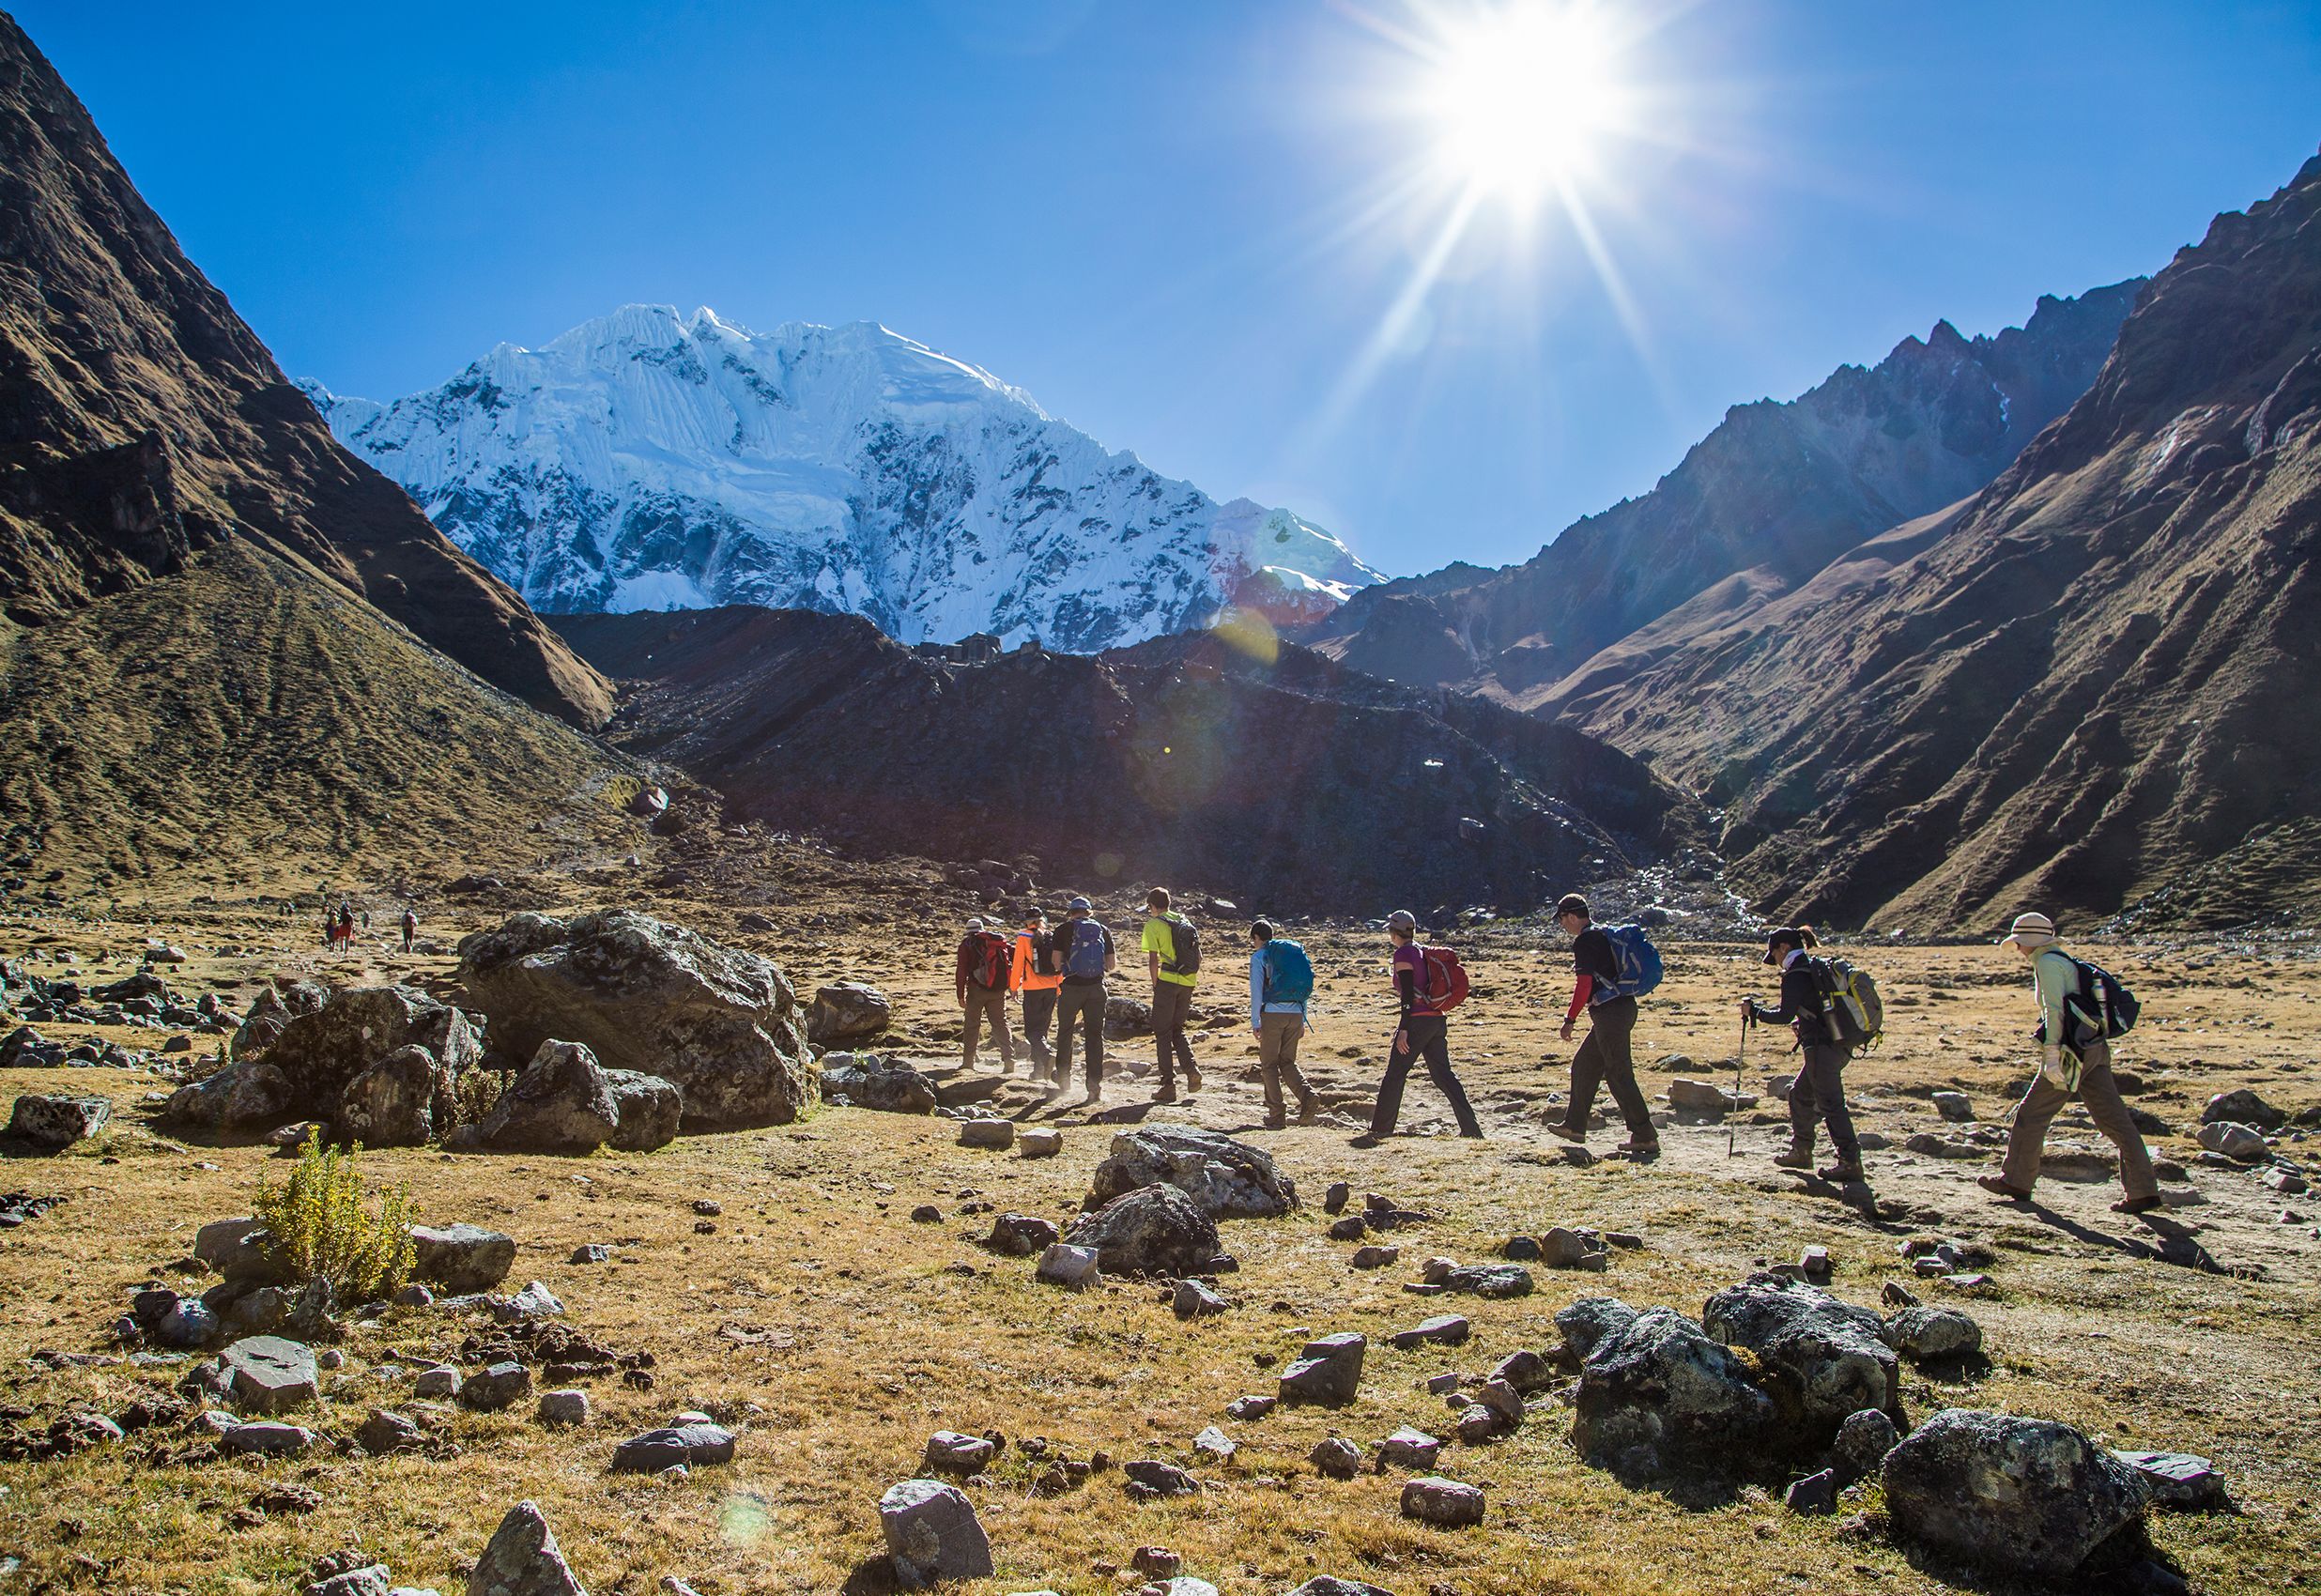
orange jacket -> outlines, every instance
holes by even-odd
[[[1028,930],[1019,929],[1014,935],[1014,953],[1009,990],[1017,990],[1059,989],[1062,982],[1062,974],[1045,975],[1038,974],[1033,967],[1032,936]]]

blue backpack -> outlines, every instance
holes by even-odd
[[[1619,976],[1616,990],[1599,1002],[1620,997],[1639,998],[1651,992],[1660,983],[1664,972],[1662,957],[1641,928],[1631,923],[1605,928],[1618,965]]]
[[[1265,970],[1264,995],[1268,1003],[1295,1003],[1302,1008],[1311,999],[1314,983],[1314,972],[1308,957],[1300,943],[1275,937],[1264,944]]]
[[[1064,961],[1064,973],[1067,977],[1101,978],[1105,973],[1106,933],[1101,926],[1091,918],[1069,922],[1070,942]]]

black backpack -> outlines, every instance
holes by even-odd
[[[1162,959],[1160,965],[1162,971],[1167,974],[1188,976],[1197,974],[1201,963],[1198,932],[1191,921],[1179,915],[1172,913],[1161,916],[1163,923],[1170,927],[1175,958]]]
[[[2123,1036],[2132,1028],[2140,1012],[2140,1003],[2134,994],[2107,971],[2083,959],[2072,959],[2079,975],[2079,990],[2066,999],[2067,1043],[2076,1049]]]
[[[1031,940],[1031,968],[1034,973],[1042,976],[1059,976],[1064,973],[1062,961],[1057,949],[1056,937],[1053,931],[1029,933]]]

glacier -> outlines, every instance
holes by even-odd
[[[861,614],[902,642],[949,642],[976,633],[1090,652],[1207,624],[1229,606],[1255,610],[1284,625],[1316,619],[1379,577],[1330,533],[1288,511],[1240,499],[1222,503],[1051,416],[1020,388],[877,324],[790,324],[758,334],[701,310],[631,304],[533,349],[503,343],[441,386],[384,404],[300,383],[338,438],[406,489],[442,531],[544,613],[691,608],[735,603]]]

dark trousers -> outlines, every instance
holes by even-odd
[[[1827,1124],[1833,1147],[1841,1162],[1859,1165],[1860,1148],[1844,1097],[1842,1071],[1851,1057],[1851,1050],[1839,1043],[1816,1043],[1803,1047],[1801,1067],[1792,1083],[1789,1100],[1793,1150],[1809,1154],[1815,1143],[1817,1120]]]
[[[1174,1088],[1176,1065],[1181,1064],[1186,1071],[1189,1086],[1197,1068],[1185,1033],[1190,1018],[1191,1001],[1193,989],[1176,982],[1155,982],[1152,1008],[1160,1084],[1163,1090]]]
[[[1049,1041],[1049,1032],[1056,1012],[1059,989],[1025,987],[1021,993],[1021,1018],[1022,1033],[1037,1069],[1044,1073],[1052,1068],[1055,1058]]]
[[[1387,1069],[1378,1092],[1370,1132],[1382,1137],[1391,1133],[1396,1123],[1407,1076],[1414,1059],[1423,1059],[1430,1079],[1447,1098],[1463,1135],[1481,1136],[1481,1130],[1468,1097],[1450,1066],[1447,1046],[1447,1022],[1442,1016],[1412,1015],[1406,1024],[1410,1051],[1397,1053],[1390,1041]]]
[[[1573,1059],[1570,1098],[1564,1122],[1571,1128],[1584,1132],[1599,1084],[1608,1086],[1633,1141],[1655,1143],[1658,1135],[1651,1121],[1649,1108],[1636,1079],[1632,1054],[1632,1037],[1639,1008],[1634,997],[1621,997],[1589,1008],[1591,1030]]]
[[[1055,1080],[1064,1083],[1070,1076],[1074,1025],[1081,1028],[1084,1051],[1087,1089],[1091,1095],[1100,1090],[1103,1071],[1103,1024],[1107,992],[1102,982],[1077,984],[1068,980],[1059,988],[1056,1012],[1057,1033]]]

